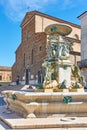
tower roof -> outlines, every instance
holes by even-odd
[[[80,15],[76,18],[82,19],[85,15],[86,16],[87,15],[87,11],[84,12]]]

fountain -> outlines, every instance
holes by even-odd
[[[41,116],[39,115],[46,114],[66,114],[77,113],[75,114],[87,113],[87,93],[84,92],[83,82],[83,78],[81,75],[79,68],[75,65],[69,60],[69,52],[71,51],[72,47],[74,41],[66,37],[67,35],[71,33],[72,30],[70,26],[57,24],[55,24],[48,26],[45,30],[45,31],[47,35],[47,43],[46,48],[47,52],[47,56],[42,66],[45,67],[46,73],[44,80],[43,86],[44,92],[38,92],[38,89],[36,92],[20,91],[11,91],[13,90],[7,91],[3,91],[2,93],[5,97],[7,104],[7,108],[9,108],[11,110],[21,114],[23,117],[28,118],[32,118],[30,117],[37,118]]]
[[[60,91],[67,92],[73,90],[72,88],[80,88],[79,90],[84,91],[83,86],[82,88],[83,77],[81,75],[79,68],[75,65],[69,60],[69,53],[72,49],[72,47],[74,40],[69,40],[66,36],[71,33],[72,30],[71,27],[65,25],[61,25],[55,24],[53,25],[51,25],[46,28],[45,31],[48,37],[47,39],[47,41],[48,39],[46,48],[47,50],[47,57],[44,62],[43,64],[43,68],[44,66],[46,70],[46,74],[43,86],[44,86],[46,92],[50,90],[51,91]],[[75,89],[77,90],[79,89]]]

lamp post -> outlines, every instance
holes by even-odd
[[[30,66],[28,64],[28,84],[30,80]]]
[[[29,83],[30,77],[30,67],[28,63],[26,70],[26,85],[30,84]]]

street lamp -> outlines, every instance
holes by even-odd
[[[26,84],[28,85],[29,84],[30,76],[30,68],[29,63],[26,68]]]

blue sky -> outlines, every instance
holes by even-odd
[[[76,24],[80,25],[80,22],[78,18],[77,17],[85,11],[87,11],[87,0],[0,0],[0,66],[11,66],[14,64],[15,60],[15,52],[17,48],[21,42],[21,30],[20,25],[26,12],[36,10],[47,14],[64,20],[69,21]]]

